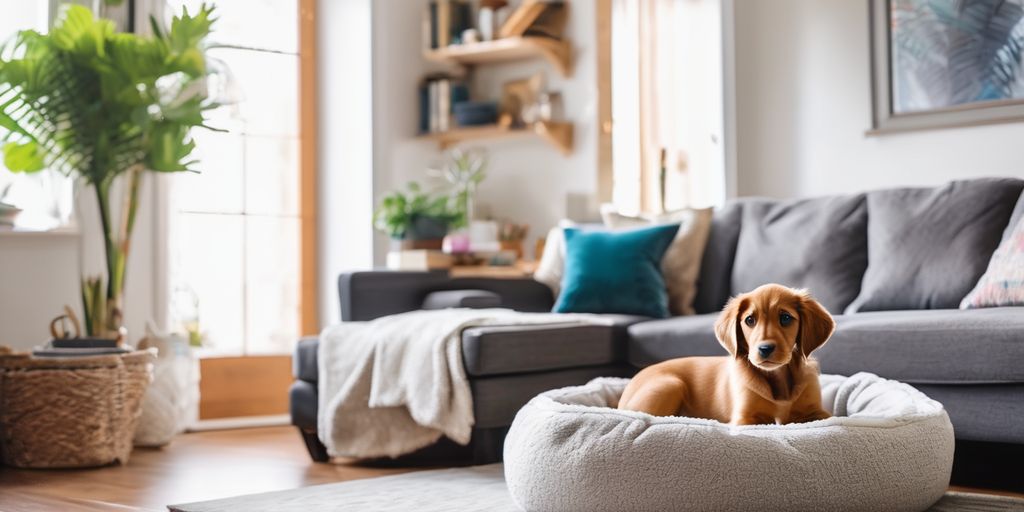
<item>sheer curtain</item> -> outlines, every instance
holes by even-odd
[[[691,206],[701,207],[719,204],[725,199],[724,118],[722,31],[722,0],[612,0],[612,30],[613,204],[622,212],[655,212]]]

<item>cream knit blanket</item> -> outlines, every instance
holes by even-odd
[[[368,322],[347,322],[328,327],[320,336],[318,359],[319,381],[318,435],[330,455],[366,458],[402,455],[434,443],[443,435],[461,444],[469,443],[474,420],[471,395],[462,360],[461,335],[466,328],[487,325],[608,323],[599,316],[540,313],[519,313],[504,309],[448,309],[410,312],[381,318]]]

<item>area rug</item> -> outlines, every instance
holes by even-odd
[[[458,511],[479,512],[519,512],[505,485],[502,463],[482,466],[425,471],[376,478],[313,486],[290,490],[242,496],[217,500],[169,506],[172,512],[228,512],[241,511],[310,512],[329,511],[333,512],[362,511],[403,512],[411,510],[426,512]],[[1007,512],[1024,510],[1024,499],[970,493],[948,492],[941,500],[930,508],[928,512]]]

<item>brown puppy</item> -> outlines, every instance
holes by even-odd
[[[673,359],[645,368],[630,381],[619,402],[618,409],[640,411],[659,416],[685,416],[705,418],[738,425],[806,422],[830,417],[822,407],[817,363],[810,357],[811,352],[825,343],[834,331],[835,323],[829,313],[805,291],[769,284],[730,299],[715,324],[716,337],[731,355],[726,357],[693,357]]]

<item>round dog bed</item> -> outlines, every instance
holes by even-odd
[[[644,413],[614,410],[628,379],[599,378],[585,385],[550,391],[537,396],[519,411],[507,436],[504,451],[506,481],[514,500],[525,510],[617,511],[622,510],[859,510],[922,511],[940,498],[947,489],[953,460],[954,444],[953,428],[942,405],[907,385],[862,372],[851,377],[821,375],[823,405],[834,417],[809,423],[784,425],[732,426],[709,420],[683,417],[655,417]]]

